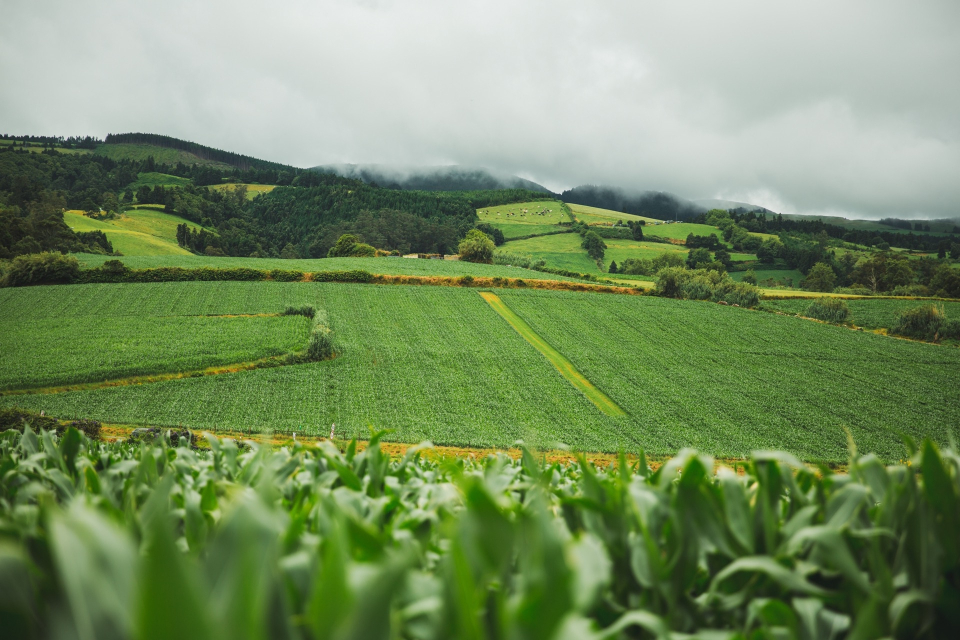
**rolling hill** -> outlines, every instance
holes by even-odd
[[[534,182],[517,176],[482,168],[456,165],[439,166],[386,165],[380,164],[337,164],[312,167],[316,171],[335,174],[342,177],[361,180],[367,183],[395,189],[433,191],[466,191],[508,189],[521,189],[551,194],[548,189]]]

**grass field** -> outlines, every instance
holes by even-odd
[[[850,321],[855,325],[869,329],[891,328],[898,312],[926,304],[931,304],[931,301],[899,299],[873,299],[868,297],[849,300],[846,301],[851,313]],[[788,313],[804,315],[811,302],[807,300],[769,300],[763,302],[763,307]],[[950,301],[934,303],[943,306],[945,313],[949,319],[960,319],[960,302]]]
[[[476,211],[481,222],[486,222],[491,224],[502,231],[507,239],[560,230],[559,222],[570,222],[569,217],[565,214],[559,201],[536,201],[483,208]]]
[[[200,256],[190,254],[182,255],[125,256],[119,259],[133,269],[172,266],[188,268],[206,267],[221,268],[247,267],[257,269],[276,269],[299,270],[308,272],[357,269],[383,275],[436,276],[453,276],[470,275],[484,277],[497,277],[548,280],[570,280],[572,279],[522,268],[455,261],[399,258],[395,257],[367,258],[333,258],[288,260],[277,258],[241,258]],[[113,257],[91,254],[75,254],[83,267],[97,267]]]
[[[689,445],[723,456],[742,456],[755,449],[784,448],[807,459],[845,460],[848,428],[863,452],[872,451],[890,460],[903,457],[898,431],[943,442],[960,434],[960,350],[888,338],[795,318],[704,303],[641,297],[498,289],[497,296],[545,342],[629,415],[608,417],[562,377],[550,361],[505,322],[474,289],[305,283],[230,283],[40,286],[4,291],[0,306],[19,310],[15,321],[27,330],[35,323],[42,335],[52,329],[38,322],[80,312],[92,324],[112,310],[142,319],[197,314],[273,313],[287,305],[312,304],[327,311],[338,355],[333,361],[50,395],[23,395],[2,400],[59,415],[81,415],[111,422],[183,425],[199,429],[223,428],[325,434],[334,422],[339,436],[367,435],[369,427],[396,429],[390,439],[470,446],[509,446],[518,438],[546,444],[558,441],[585,450],[644,449],[665,454]],[[57,351],[49,348],[37,354],[11,356],[3,368],[54,370]]]
[[[136,144],[124,143],[120,144],[100,144],[95,151],[96,154],[108,157],[114,160],[130,160],[138,162],[146,161],[151,155],[157,163],[173,165],[181,162],[188,165],[198,165],[212,166],[227,169],[233,168],[225,163],[203,160],[191,153],[176,149],[145,144]]]
[[[690,223],[672,223],[668,224],[646,225],[643,230],[645,235],[655,236],[668,239],[685,240],[690,233],[700,236],[715,235],[723,242],[721,231],[717,228],[712,226]]]
[[[246,184],[230,183],[229,184],[213,185],[208,188],[224,192],[233,191],[241,186],[246,187],[246,199],[251,200],[261,194],[271,192],[275,187],[275,185],[267,185],[247,183]]]
[[[182,187],[192,183],[191,179],[157,172],[142,172],[137,175],[139,179],[123,188],[132,190],[135,193],[140,187],[145,186],[151,188],[156,186],[173,187]]]
[[[41,153],[46,147],[38,143],[28,143],[25,145],[21,145],[18,140],[16,145],[13,145],[13,140],[0,140],[0,146],[15,146],[19,149],[23,149],[28,152],[33,153]],[[59,153],[68,154],[89,154],[93,151],[89,149],[75,149],[60,147],[53,147]]]
[[[569,270],[575,272],[596,274],[601,273],[596,264],[588,255],[585,249],[581,247],[582,239],[577,233],[544,236],[509,242],[501,246],[501,250],[530,256],[536,259],[543,259],[549,267]]]
[[[583,205],[567,203],[569,207],[580,220],[588,224],[614,224],[619,220],[626,222],[630,220],[652,222],[660,222],[657,219]]]
[[[126,211],[120,217],[109,220],[97,220],[84,215],[79,211],[68,211],[64,213],[64,220],[75,231],[86,231],[99,230],[105,233],[115,249],[125,256],[191,256],[190,252],[176,244],[176,226],[185,223],[193,229],[200,229],[199,225],[152,208],[138,208]],[[111,257],[98,256],[97,265]]]

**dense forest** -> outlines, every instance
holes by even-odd
[[[560,199],[565,202],[595,207],[663,220],[690,220],[706,210],[702,207],[666,192],[648,191],[632,193],[612,187],[586,185],[562,192]]]
[[[3,212],[3,258],[41,250],[112,252],[105,238],[73,233],[63,221],[62,209],[84,210],[93,215],[111,215],[134,203],[162,204],[166,211],[198,223],[208,230],[201,232],[183,230],[178,236],[181,245],[197,252],[212,255],[289,257],[324,257],[340,235],[350,232],[378,248],[406,252],[453,253],[459,240],[476,224],[475,208],[545,197],[545,194],[521,190],[450,192],[403,191],[382,188],[330,174],[275,165],[221,170],[214,167],[180,163],[173,165],[160,164],[150,157],[143,161],[115,160],[95,154],[64,154],[53,148],[31,153],[15,145],[0,146],[0,206]],[[248,201],[243,187],[226,191],[206,189],[207,185],[228,182],[280,185],[273,191]],[[133,189],[141,173],[156,173],[188,178],[192,183],[185,186],[143,185]],[[40,218],[57,231],[41,231]],[[50,138],[46,143],[55,144],[60,138]]]

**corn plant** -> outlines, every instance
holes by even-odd
[[[521,458],[441,459],[423,454],[430,445],[412,448],[402,459],[389,459],[380,451],[378,432],[362,452],[353,441],[342,451],[328,443],[275,450],[208,437],[209,451],[196,451],[164,437],[151,444],[100,444],[69,428],[61,437],[29,429],[0,433],[0,628],[8,638],[302,638],[306,639],[481,638],[942,638],[960,623],[960,457],[929,442],[911,448],[907,463],[884,467],[876,457],[852,455],[847,474],[811,469],[784,453],[757,452],[739,469],[716,468],[712,459],[686,449],[654,472],[643,457],[611,466],[543,464],[527,449]]]

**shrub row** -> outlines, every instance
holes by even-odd
[[[373,280],[373,274],[362,270],[339,270],[319,272],[310,274],[302,271],[277,269],[267,270],[242,267],[226,268],[201,267],[197,268],[165,267],[142,269],[130,269],[119,260],[111,260],[96,268],[80,270],[76,258],[59,254],[37,254],[19,257],[6,267],[0,285],[5,286],[22,286],[44,284],[138,283],[174,282],[191,281],[263,281],[298,282],[307,280],[321,282],[351,282],[368,283]]]
[[[960,339],[960,320],[949,320],[946,316],[943,305],[927,304],[899,312],[891,331],[895,334],[922,340],[937,342],[943,339]]]
[[[706,269],[691,270],[680,267],[670,267],[658,271],[655,292],[657,296],[682,299],[699,300],[709,300],[751,308],[758,304],[760,291],[757,287],[740,282],[733,281],[728,274]]]

